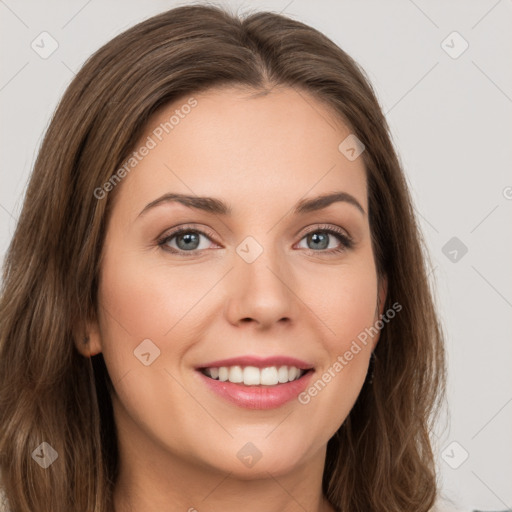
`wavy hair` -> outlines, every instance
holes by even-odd
[[[45,510],[55,512],[110,512],[118,468],[116,433],[109,392],[111,384],[102,355],[85,358],[74,345],[82,341],[85,323],[96,316],[98,281],[105,230],[116,189],[99,201],[94,193],[123,165],[146,128],[149,117],[170,102],[217,86],[236,85],[264,93],[279,84],[313,95],[342,120],[367,148],[362,154],[366,172],[370,228],[378,275],[388,278],[385,310],[397,301],[403,308],[383,329],[375,353],[373,384],[366,381],[352,410],[328,444],[322,484],[324,494],[337,510],[355,512],[427,512],[437,499],[436,466],[429,434],[444,402],[446,373],[443,334],[428,277],[428,254],[415,216],[407,182],[392,142],[390,131],[369,80],[357,63],[327,37],[307,25],[276,13],[258,12],[241,17],[215,6],[191,5],[175,8],[139,23],[108,42],[88,59],[67,89],[51,120],[37,157],[17,226],[4,262],[0,310],[0,466],[4,491],[14,512]],[[30,456],[42,442],[47,442],[58,452],[58,459],[44,471]]]

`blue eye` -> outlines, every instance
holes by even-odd
[[[201,231],[185,227],[177,230],[169,234],[163,239],[158,242],[158,245],[171,250],[173,252],[189,252],[207,249],[209,244],[205,247],[200,247],[201,243],[201,236],[209,240],[210,240],[210,237]],[[175,238],[175,246],[171,245],[171,243]]]
[[[338,253],[353,247],[353,240],[346,234],[344,232],[333,227],[325,227],[318,228],[318,227],[306,234],[301,241],[305,239],[308,246],[306,248],[315,252]],[[331,240],[333,237],[337,239],[340,245],[336,247],[331,247]]]
[[[182,226],[169,233],[166,233],[158,242],[158,246],[165,250],[175,254],[188,255],[197,255],[197,252],[205,250],[216,244],[212,241],[214,234],[187,226]],[[339,253],[347,250],[353,248],[353,241],[346,232],[334,226],[315,226],[315,229],[309,231],[301,240],[306,240],[307,247],[302,247],[313,253],[328,254]],[[332,238],[338,240],[338,245],[332,246]],[[205,242],[201,243],[203,238]]]

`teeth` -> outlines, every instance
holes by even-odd
[[[260,370],[261,378],[261,382],[265,383],[267,385],[277,385],[279,381],[278,380],[278,371],[276,367],[267,367]]]
[[[284,383],[288,382],[289,372],[288,373],[288,368],[285,366],[281,366],[278,370],[278,382],[280,383]]]
[[[227,381],[229,377],[229,371],[227,367],[220,367],[219,370],[219,380],[222,381]]]
[[[244,385],[260,385],[261,381],[261,372],[259,368],[249,366],[243,369],[243,381]]]
[[[243,382],[244,378],[242,368],[239,366],[234,366],[229,369],[229,373],[228,380],[233,383],[239,383]]]
[[[260,368],[249,366],[243,368],[240,366],[234,366],[230,367],[208,368],[201,370],[204,374],[213,379],[218,380],[223,382],[228,381],[232,383],[242,383],[247,386],[260,385],[271,386],[296,380],[302,376],[307,371],[291,366],[270,367]]]
[[[300,371],[299,369],[295,367],[291,367],[289,370],[289,378],[290,380],[294,380],[299,377]]]

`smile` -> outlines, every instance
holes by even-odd
[[[223,382],[227,382],[249,386],[273,386],[294,381],[302,377],[308,371],[294,366],[271,366],[260,368],[253,366],[248,366],[244,367],[237,365],[231,366],[212,367],[200,369],[201,372],[209,378]]]

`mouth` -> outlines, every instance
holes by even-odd
[[[196,368],[196,373],[199,377],[201,382],[215,395],[238,407],[257,410],[274,409],[294,402],[298,395],[305,390],[313,378],[315,370],[311,365],[293,358],[274,357],[263,360],[251,357],[243,357],[234,359],[219,361]]]
[[[207,362],[195,368],[200,381],[215,395],[239,407],[249,409],[275,409],[293,401],[309,384],[313,377],[315,370],[313,364],[293,357],[276,355],[268,357],[264,357],[247,355],[238,357]]]
[[[276,386],[296,381],[304,377],[308,373],[313,372],[313,368],[304,369],[292,365],[266,366],[262,367],[252,366],[233,365],[231,366],[214,366],[198,368],[201,373],[212,380],[247,386]]]

